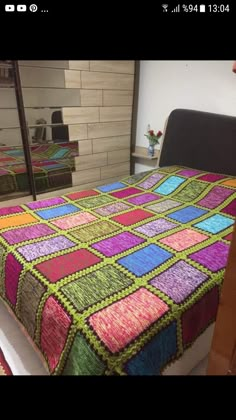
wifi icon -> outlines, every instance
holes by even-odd
[[[163,10],[163,12],[167,12],[168,6],[168,4],[162,4]]]

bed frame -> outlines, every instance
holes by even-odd
[[[172,165],[180,165],[196,169],[236,176],[236,165],[235,161],[236,149],[236,117],[193,110],[181,109],[174,109],[171,113],[168,119],[159,164],[160,167]]]

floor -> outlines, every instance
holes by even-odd
[[[208,362],[208,357],[204,359],[188,374],[191,376],[205,376],[206,374]]]

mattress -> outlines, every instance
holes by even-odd
[[[0,209],[0,256],[1,260],[0,295],[44,358],[49,374],[56,375],[155,375],[164,373],[166,368],[182,357],[204,331],[215,321],[236,211],[236,179],[225,175],[209,173],[188,168],[172,166],[158,169],[126,178],[119,182],[99,187],[92,190],[73,193],[59,197],[10,208]]]

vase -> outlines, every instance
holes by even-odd
[[[153,157],[154,155],[154,145],[149,144],[148,149],[148,156]]]

